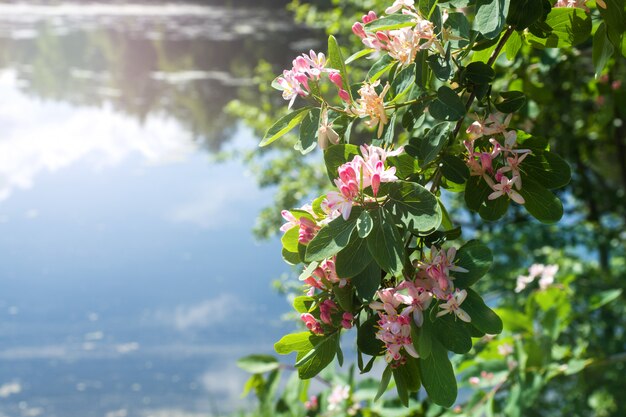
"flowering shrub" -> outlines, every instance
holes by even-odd
[[[521,2],[479,1],[444,2],[397,0],[380,16],[372,10],[351,28],[366,48],[345,59],[333,35],[328,40],[328,56],[312,51],[299,57],[272,83],[293,106],[299,97],[307,103],[278,120],[267,132],[260,145],[264,147],[299,126],[297,149],[306,154],[318,146],[322,149],[329,179],[336,188],[301,208],[284,211],[283,259],[293,265],[303,264],[304,295],[295,298],[294,307],[308,331],[284,336],[274,347],[279,354],[297,353],[295,366],[301,379],[312,379],[335,359],[342,365],[341,334],[356,327],[357,363],[362,374],[371,370],[378,356],[386,362],[376,397],[382,396],[393,377],[400,401],[408,407],[410,396],[423,386],[432,402],[448,408],[456,402],[457,382],[448,353],[468,353],[476,337],[500,334],[504,324],[472,286],[491,269],[492,251],[475,239],[460,245],[461,229],[448,213],[442,191],[463,192],[466,206],[488,222],[502,218],[512,201],[544,224],[557,222],[563,215],[563,204],[553,192],[570,181],[570,168],[564,160],[549,150],[548,141],[510,126],[527,99],[521,91],[495,91],[497,75],[492,66],[503,53],[512,60],[523,44],[537,48],[568,47],[588,39],[592,22],[586,11],[572,6],[556,8],[541,0]],[[350,65],[367,57],[373,62],[364,80],[352,85]],[[556,272],[544,267],[518,283],[520,289],[541,274],[545,288]],[[470,3],[475,7],[471,24],[463,8]],[[332,98],[323,82],[332,85]],[[466,118],[475,119],[463,130]],[[607,18],[605,31],[613,30]],[[510,352],[510,345],[502,347],[502,352]]]

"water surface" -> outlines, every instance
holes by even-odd
[[[252,84],[253,69],[260,58],[281,64],[310,43],[310,34],[288,24],[288,16],[268,9],[233,9],[193,5],[33,5],[25,4],[0,5],[0,250],[3,255],[0,270],[0,416],[119,417],[146,416],[207,416],[246,405],[238,396],[246,376],[233,365],[237,357],[261,350],[270,351],[274,340],[289,326],[278,319],[290,306],[270,289],[270,280],[286,271],[277,241],[255,243],[250,231],[258,210],[271,201],[270,189],[261,191],[239,161],[217,163],[210,157],[216,150],[254,148],[259,140],[221,108]]]

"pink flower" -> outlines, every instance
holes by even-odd
[[[410,322],[408,317],[400,315],[387,315],[379,313],[380,320],[378,322],[379,330],[376,334],[376,338],[382,341],[385,345],[386,350],[385,355],[385,360],[389,363],[403,359],[403,355],[400,353],[402,349],[410,355],[416,358],[420,358],[413,345],[413,342],[410,336],[411,332]]]
[[[326,149],[329,145],[329,143],[336,144],[339,142],[339,136],[336,131],[332,128],[332,124],[328,120],[327,108],[325,107],[321,110],[320,119],[320,123],[318,129],[318,144],[322,150]]]
[[[337,306],[332,300],[328,299],[323,301],[320,305],[320,318],[323,323],[330,325],[332,325],[331,313],[338,310]]]
[[[501,179],[500,183],[492,185],[492,189],[494,190],[488,197],[489,200],[493,200],[501,196],[506,194],[509,198],[519,204],[524,204],[525,202],[524,198],[516,191],[513,189],[513,185],[518,181],[518,177],[516,176],[511,179],[506,178],[504,175]]]
[[[386,288],[381,290],[377,291],[378,298],[382,301],[374,301],[370,302],[369,307],[374,310],[379,311],[385,311],[387,315],[397,315],[397,308],[401,305],[402,301],[396,292],[394,288]]]
[[[380,95],[376,92],[375,88],[380,84],[380,80],[378,80],[372,84],[366,83],[359,89],[360,98],[356,100],[356,106],[351,109],[352,113],[360,117],[369,117],[370,119],[365,121],[365,125],[371,128],[377,126],[378,126],[377,137],[381,137],[385,124],[389,122],[384,105],[384,98],[390,88],[389,82],[386,84]]]
[[[362,16],[362,19],[363,23],[367,24],[377,19],[377,16],[375,12],[373,11],[369,11],[368,14]]]
[[[282,77],[278,77],[276,81],[280,90],[282,90],[282,95],[284,100],[289,100],[289,104],[288,108],[291,108],[295,100],[298,95],[304,97],[309,94],[301,88],[301,82],[297,78],[297,74],[292,71],[285,70]]]
[[[308,218],[304,216],[300,218],[300,222],[299,235],[298,242],[306,246],[315,236],[320,229],[320,227],[313,221]]]
[[[301,319],[305,324],[306,327],[312,332],[316,334],[323,334],[323,331],[320,324],[311,313],[304,313],[302,314],[301,315]]]
[[[344,329],[348,329],[352,328],[353,324],[354,317],[352,313],[348,312],[344,312],[342,316],[342,319],[341,324]]]
[[[386,14],[391,14],[395,13],[403,8],[406,8],[410,10],[414,10],[414,0],[395,0],[392,6],[388,7],[385,11]]]
[[[433,297],[431,293],[421,288],[416,287],[414,283],[410,281],[403,281],[398,287],[398,289],[406,289],[409,295],[397,294],[403,305],[404,304],[408,306],[402,310],[401,315],[405,316],[412,315],[414,321],[417,326],[421,327],[423,323],[423,311],[427,309],[430,305]]]
[[[318,397],[314,395],[311,395],[308,401],[306,401],[304,405],[305,409],[309,410],[313,410],[317,409],[319,405],[318,402]]]
[[[460,306],[467,297],[467,290],[457,290],[455,293],[448,296],[448,301],[444,303],[439,305],[440,311],[437,313],[437,317],[440,317],[449,313],[452,313],[461,320],[467,322],[471,322],[471,318]]]

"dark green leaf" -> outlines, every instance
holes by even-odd
[[[463,48],[469,44],[470,30],[470,26],[466,16],[462,13],[454,12],[448,13],[448,18],[445,22],[444,25],[449,31],[452,37],[463,39],[452,39],[449,41],[452,47],[456,49]]]
[[[468,287],[467,292],[467,297],[461,305],[461,308],[467,312],[471,319],[471,324],[481,331],[487,334],[498,334],[502,332],[503,326],[502,322],[495,312],[488,307],[477,293]]]
[[[346,247],[350,241],[352,233],[356,227],[356,219],[343,220],[343,217],[338,217],[320,230],[312,241],[307,246],[305,258],[306,262],[319,261],[330,257],[336,254],[342,249]]]
[[[615,48],[623,49],[626,44],[624,41],[624,33],[626,30],[626,23],[625,2],[624,0],[604,0],[607,8],[598,7],[599,12],[607,26],[607,34],[609,39]]]
[[[379,319],[377,315],[373,315],[358,328],[357,339],[357,345],[360,351],[371,356],[378,356],[382,355],[385,349],[383,342],[375,337],[376,333],[378,330],[376,326]]]
[[[298,367],[298,374],[301,379],[309,379],[314,377],[331,363],[335,356],[337,348],[339,333],[334,333],[329,336],[319,337],[315,338],[314,346],[312,350],[306,354],[299,354],[297,360],[296,367]]]
[[[384,54],[380,59],[373,64],[369,71],[367,75],[368,80],[373,83],[378,79],[387,71],[393,66],[395,61],[388,54]]]
[[[453,121],[460,120],[465,114],[465,107],[459,96],[451,89],[447,86],[443,86],[438,89],[437,98],[430,104],[429,111],[432,117],[438,120]]]
[[[452,314],[447,314],[436,319],[435,323],[433,325],[433,331],[436,337],[445,348],[453,352],[461,354],[469,352],[472,347],[472,342],[470,333],[468,328],[463,321],[456,319],[456,316]]]
[[[390,202],[389,207],[392,213],[398,221],[405,225],[409,230],[417,232],[426,232],[436,229],[440,225],[442,217],[441,211],[436,197],[425,188],[417,183],[401,181],[391,183],[389,195]]]
[[[356,290],[357,295],[361,300],[371,301],[379,287],[381,282],[381,269],[373,260],[359,275],[353,277],[351,281]]]
[[[374,401],[377,401],[385,392],[386,391],[390,381],[392,374],[392,370],[391,366],[387,365],[383,372],[378,390],[374,399]]]
[[[455,375],[446,350],[436,339],[432,339],[432,351],[429,357],[419,359],[419,364],[421,379],[423,385],[431,401],[444,407],[451,407],[455,402],[457,395],[457,385]]]
[[[411,322],[411,335],[414,347],[420,356],[422,358],[426,358],[431,354],[432,346],[432,342],[433,324],[430,319],[429,316],[431,310],[423,311],[424,319],[421,327],[417,327],[413,319]]]
[[[255,354],[240,358],[237,362],[237,366],[247,372],[255,374],[259,374],[271,371],[280,367],[280,363],[278,362],[276,358],[270,355],[265,355]]]
[[[363,239],[367,237],[373,228],[373,221],[368,211],[364,210],[360,215],[357,220],[357,228],[358,236]]]
[[[382,206],[370,213],[372,217],[374,226],[372,231],[366,239],[370,253],[381,268],[394,276],[401,275],[406,257],[403,241],[393,219],[392,215]]]
[[[455,264],[469,271],[467,272],[454,272],[454,282],[457,287],[462,288],[466,288],[472,285],[488,272],[491,267],[493,260],[493,256],[490,249],[477,240],[470,240],[458,249],[455,259]]]
[[[591,311],[600,308],[609,303],[617,299],[622,293],[622,289],[615,289],[611,290],[607,290],[592,295],[590,302],[589,311]]]
[[[410,143],[417,148],[418,159],[421,166],[425,166],[436,158],[439,154],[441,150],[446,144],[448,140],[450,131],[450,123],[442,122],[432,127],[424,137],[420,138],[411,138]]]
[[[346,285],[342,287],[338,286],[334,286],[333,292],[335,293],[337,302],[343,311],[351,312],[353,309],[354,291],[354,287],[351,285]]]
[[[416,159],[410,155],[404,152],[397,156],[392,156],[387,158],[387,162],[396,168],[396,175],[399,179],[403,180],[417,172],[419,169],[419,165]]]
[[[501,197],[493,200],[486,199],[484,203],[479,209],[479,214],[483,220],[490,221],[494,221],[498,220],[504,216],[508,210],[510,204],[510,200],[505,197]]]
[[[341,278],[351,278],[362,272],[369,264],[372,260],[365,239],[361,238],[357,235],[353,235],[349,244],[337,254],[335,265],[337,275]]]
[[[465,192],[465,201],[468,208],[473,211],[478,211],[483,203],[493,191],[481,176],[470,176],[467,182]]]
[[[513,26],[518,31],[522,31],[540,19],[544,15],[543,0],[512,0],[510,4],[506,20],[506,24]]]
[[[285,261],[289,264],[294,265],[296,265],[301,262],[300,256],[298,253],[287,251],[284,247],[282,250],[282,256]]]
[[[571,170],[568,163],[555,153],[547,151],[528,155],[519,166],[523,174],[523,181],[527,176],[539,183],[546,188],[551,189],[555,189],[560,188],[568,184],[571,178]]]
[[[391,84],[391,90],[395,97],[393,101],[399,101],[399,97],[402,97],[402,94],[406,92],[414,83],[415,79],[416,65],[412,64],[401,70],[397,75],[396,75]]]
[[[392,370],[393,374],[397,392],[401,403],[406,407],[408,407],[409,395],[408,386],[406,379],[406,374],[403,370],[405,367],[401,366]]]
[[[595,71],[595,77],[598,78],[601,74],[609,59],[614,52],[614,48],[609,39],[607,33],[606,25],[603,21],[596,31],[593,38],[592,61]]]
[[[443,81],[447,81],[452,75],[453,69],[450,54],[451,56],[451,47],[452,46],[448,45],[446,52],[444,56],[437,54],[430,55],[426,60],[434,75],[439,79]]]
[[[477,62],[473,62],[467,65],[463,71],[463,79],[467,82],[473,84],[488,84],[492,82],[495,78],[495,72],[490,66],[483,62],[479,61]]]
[[[523,179],[523,184],[522,188],[519,192],[525,200],[525,208],[531,215],[541,222],[549,224],[558,222],[563,215],[563,207],[561,202],[555,195],[542,185],[527,177]]]
[[[469,170],[466,164],[462,159],[457,156],[449,155],[444,155],[442,158],[442,163],[441,170],[444,177],[453,182],[459,184],[464,184],[469,177]]]
[[[519,91],[510,91],[508,92],[501,92],[499,95],[501,100],[495,102],[496,109],[503,113],[512,113],[521,109],[526,102],[525,94]]]
[[[301,122],[312,108],[310,107],[303,107],[292,112],[282,117],[268,129],[259,145],[261,147],[267,146],[293,129]]]

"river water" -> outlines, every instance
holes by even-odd
[[[292,26],[288,16],[276,10],[177,4],[160,5],[44,4],[17,3],[0,6],[0,289],[0,417],[92,417],[182,417],[215,415],[248,406],[239,396],[246,375],[234,366],[235,358],[254,352],[271,352],[273,342],[292,324],[281,322],[279,316],[290,309],[286,301],[271,290],[270,281],[288,270],[280,258],[279,241],[256,242],[250,232],[257,212],[271,201],[271,190],[260,190],[244,165],[235,160],[219,163],[211,156],[218,150],[254,148],[259,139],[221,109],[252,83],[251,74],[259,58],[282,64],[312,41],[310,33]]]

